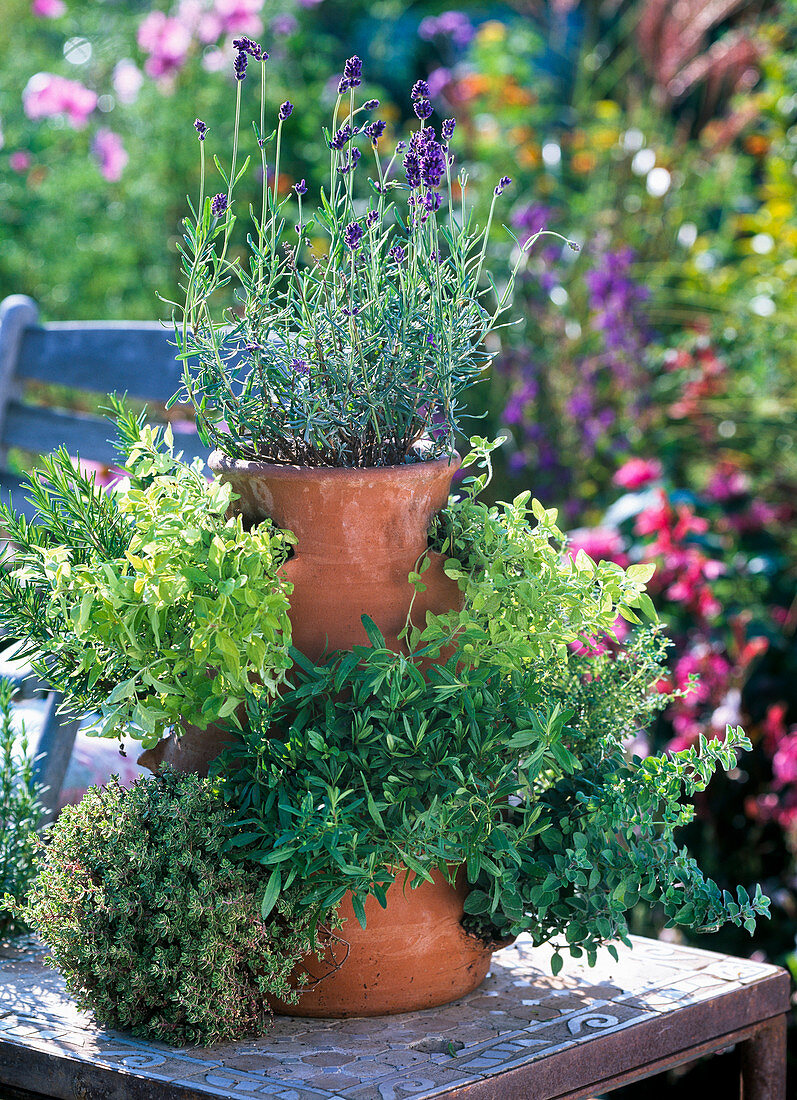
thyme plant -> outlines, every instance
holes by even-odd
[[[329,153],[330,179],[314,210],[309,209],[304,180],[281,196],[280,159],[284,131],[294,109],[288,101],[278,107],[276,128],[266,133],[267,53],[247,38],[237,40],[235,126],[230,168],[214,159],[225,189],[214,196],[205,193],[207,127],[197,119],[202,185],[181,243],[184,299],[173,305],[177,346],[185,366],[180,397],[194,403],[201,437],[232,457],[292,464],[353,467],[397,464],[412,459],[416,443],[430,439],[424,458],[452,452],[465,389],[477,380],[492,357],[485,341],[503,324],[516,275],[540,232],[517,244],[513,265],[499,287],[485,275],[485,254],[496,202],[511,180],[504,176],[496,185],[486,225],[476,225],[467,203],[467,172],[455,173],[454,118],[433,126],[428,84],[418,80],[410,95],[419,127],[388,154],[382,151],[386,123],[373,115],[380,103],[361,96],[362,64],[356,56],[347,60],[325,140]],[[248,60],[259,66],[259,119],[253,125],[256,154],[263,181],[261,209],[251,211],[248,260],[241,259],[233,243],[236,183],[249,168],[249,157],[239,166],[240,121]],[[217,302],[234,287],[234,303],[217,311]]]

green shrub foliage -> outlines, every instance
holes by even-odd
[[[0,937],[26,929],[13,905],[25,902],[35,871],[36,830],[42,810],[32,783],[33,761],[29,754],[24,726],[18,737],[12,723],[11,702],[14,688],[10,681],[0,678],[0,899],[9,899],[12,904],[0,904]]]
[[[217,480],[206,481],[199,460],[190,466],[174,453],[171,433],[153,429],[116,403],[127,480],[109,495],[76,468],[65,448],[44,459],[41,469],[30,474],[27,489],[39,512],[33,525],[11,507],[0,503],[0,520],[17,548],[12,569],[0,575],[0,626],[26,642],[24,651],[39,673],[64,693],[71,710],[94,719],[103,736],[133,735],[149,747],[181,720],[204,728],[211,722],[236,722],[236,710],[247,694],[276,690],[289,664],[290,623],[287,615],[290,586],[277,575],[293,537],[265,521],[247,532],[240,517],[227,517],[232,489]]]
[[[125,790],[115,778],[104,788],[91,788],[79,805],[65,808],[53,827],[25,915],[51,949],[50,962],[65,975],[68,990],[81,1008],[91,1010],[102,1025],[131,1030],[134,1034],[175,1044],[216,1042],[264,1032],[268,1022],[267,993],[291,999],[286,980],[297,960],[312,946],[308,922],[294,912],[289,895],[284,897],[266,922],[258,917],[254,906],[264,872],[251,864],[232,864],[221,852],[228,830],[228,814],[213,781],[169,771],[140,781]]]

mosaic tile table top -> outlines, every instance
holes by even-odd
[[[546,949],[534,949],[523,938],[495,956],[490,974],[478,990],[452,1005],[393,1017],[328,1021],[277,1017],[272,1030],[261,1039],[205,1048],[174,1048],[99,1029],[68,1000],[59,974],[42,964],[42,952],[33,941],[0,944],[0,1083],[57,1098],[92,1097],[156,1100],[202,1100],[207,1097],[295,1100],[403,1100],[407,1098],[529,1096],[536,1100],[567,1095],[579,1082],[586,1087],[584,1053],[600,1063],[593,1080],[615,1076],[641,1057],[629,1049],[646,1050],[649,1061],[699,1046],[787,1011],[789,978],[777,967],[638,938],[631,950],[621,949],[619,964],[602,954],[595,969],[570,961],[557,978],[551,976]],[[521,1092],[505,1086],[521,1079],[511,1071],[526,1067]]]

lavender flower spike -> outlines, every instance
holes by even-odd
[[[428,99],[422,99],[416,101],[413,106],[416,116],[422,121],[429,118],[433,111],[432,105]]]
[[[297,195],[302,196],[307,193],[307,186],[304,177],[300,182],[294,185],[294,190]]]
[[[194,127],[198,135],[198,141],[204,141],[208,130],[207,125],[202,120],[197,118],[194,123]]]
[[[344,146],[352,136],[352,132],[350,127],[347,123],[345,126],[339,129],[329,143],[330,149],[342,150]]]
[[[227,211],[228,205],[228,199],[226,194],[222,192],[214,196],[211,202],[211,212],[214,217],[220,217]]]
[[[364,234],[364,230],[362,226],[355,222],[349,224],[344,231],[344,240],[348,248],[353,251],[359,248]]]
[[[377,99],[372,99],[365,102],[362,106],[363,110],[369,111],[377,109],[381,102]]]
[[[510,177],[504,175],[499,181],[498,185],[494,189],[494,193],[496,197],[502,194],[506,187],[510,185],[512,181]]]
[[[345,62],[343,76],[343,80],[347,82],[350,88],[358,87],[361,83],[363,61],[355,54]]]
[[[268,60],[269,55],[262,48],[258,43],[246,36],[241,36],[241,38],[233,40],[232,45],[236,49],[250,55],[257,61]]]
[[[376,120],[364,128],[364,132],[369,136],[374,146],[377,146],[379,140],[385,130],[386,124],[383,120]]]
[[[285,121],[292,113],[294,109],[294,105],[289,101],[284,101],[279,108],[279,114],[278,116],[280,121]]]
[[[428,82],[424,80],[418,80],[413,87],[411,93],[411,98],[413,102],[423,99],[429,99],[430,95],[430,91]]]
[[[248,56],[244,50],[239,50],[236,56],[234,64],[234,73],[237,80],[242,81],[245,79]]]
[[[450,141],[453,135],[456,125],[456,120],[453,118],[444,120],[441,129],[442,137],[445,142]]]

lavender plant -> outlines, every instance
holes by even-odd
[[[266,52],[247,38],[237,39],[235,128],[230,171],[214,158],[226,188],[214,196],[205,193],[205,126],[197,119],[201,164],[200,200],[184,223],[182,303],[172,302],[179,356],[185,364],[180,399],[193,402],[202,439],[233,457],[314,466],[361,467],[396,464],[419,457],[414,447],[424,439],[424,459],[453,451],[464,390],[478,379],[492,357],[486,339],[504,324],[515,278],[539,232],[515,246],[511,268],[499,286],[484,271],[485,253],[496,202],[511,180],[505,175],[496,186],[485,226],[476,225],[466,200],[467,171],[452,177],[454,118],[433,126],[428,84],[418,80],[410,95],[419,127],[388,156],[381,152],[386,123],[373,115],[379,101],[361,98],[362,62],[355,56],[346,62],[325,142],[329,150],[329,187],[321,190],[318,208],[308,216],[304,180],[280,196],[280,158],[284,128],[294,109],[288,100],[278,107],[276,129],[266,134]],[[261,209],[251,212],[247,262],[234,249],[235,187],[251,163],[238,164],[242,91],[250,58],[260,66],[260,114],[253,126],[263,180]],[[234,287],[234,304],[217,309],[228,283]]]

